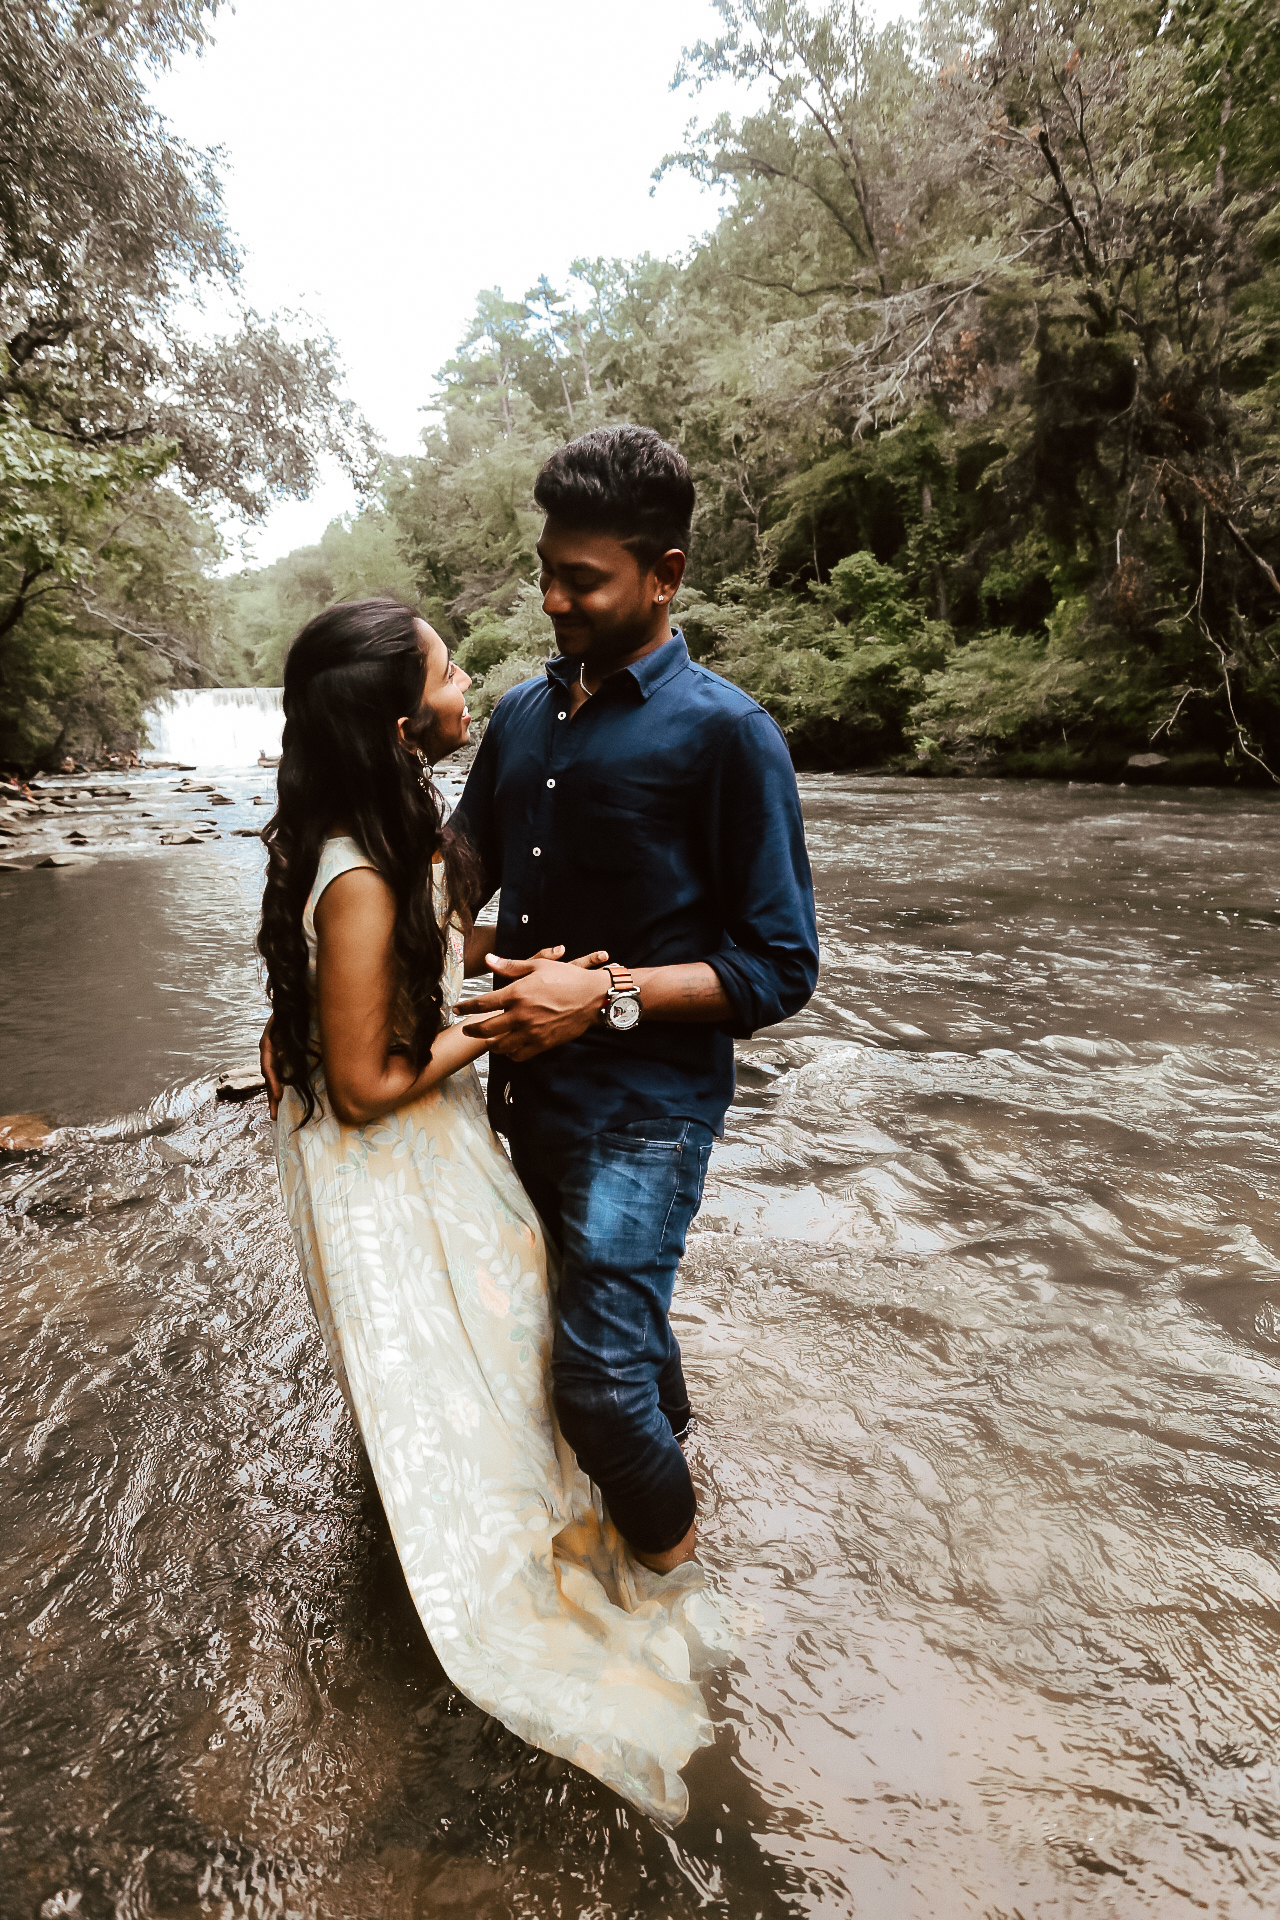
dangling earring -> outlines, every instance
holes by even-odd
[[[418,781],[420,786],[425,794],[431,795],[433,791],[433,785],[430,760],[421,748],[413,750],[419,763]]]

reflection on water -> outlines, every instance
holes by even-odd
[[[235,841],[236,861],[209,847],[77,868],[4,876],[0,891],[0,967],[6,984],[0,1011],[0,1111],[42,1111],[59,1123],[75,1123],[144,1105],[164,1084],[254,1055],[266,1008],[251,950],[261,892],[261,844]]]
[[[1275,977],[1280,810],[1253,796],[815,779],[804,782],[827,959],[818,998],[802,1017],[743,1050],[742,1089],[684,1270],[677,1319],[702,1423],[694,1449],[710,1572],[744,1621],[737,1665],[715,1683],[718,1744],[689,1768],[694,1813],[674,1837],[657,1832],[584,1777],[526,1749],[455,1695],[426,1646],[305,1309],[280,1219],[262,1108],[215,1109],[197,1083],[134,1125],[82,1129],[45,1157],[9,1158],[1,1251],[5,1532],[0,1547],[0,1915],[610,1916],[864,1914],[872,1916],[1270,1914],[1280,1901],[1280,1491],[1274,1411],[1280,1374]],[[218,992],[186,994],[190,1057],[201,1064],[231,1033],[233,980],[255,977],[224,937],[192,945],[191,980],[228,968]],[[71,907],[45,950],[43,1019],[73,995],[86,933]],[[174,953],[157,890],[133,894],[136,944],[103,950],[135,970],[150,937]],[[32,1027],[29,1105],[42,1105],[43,1027]]]

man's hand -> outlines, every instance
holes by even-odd
[[[485,956],[493,973],[510,979],[512,985],[465,1001],[466,1035],[489,1040],[491,1050],[519,1063],[580,1036],[597,1017],[607,998],[608,983],[593,977],[609,958],[603,949],[566,963],[548,956],[564,949],[544,949],[531,960],[509,960],[490,954]]]
[[[277,1120],[279,1105],[284,1088],[279,1074],[273,1039],[273,1020],[269,1019],[261,1034],[259,1055],[261,1071],[267,1087],[270,1116],[273,1121]]]

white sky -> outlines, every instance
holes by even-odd
[[[682,45],[716,32],[711,0],[649,0],[634,8],[590,0],[366,1],[360,8],[330,0],[240,0],[236,12],[217,15],[215,45],[159,80],[153,93],[176,133],[199,145],[223,147],[227,213],[246,255],[245,292],[260,311],[302,304],[332,331],[347,366],[349,392],[395,453],[414,449],[434,376],[464,333],[479,289],[495,285],[517,298],[544,272],[562,289],[573,257],[677,252],[717,220],[720,197],[672,175],[650,196],[650,172],[680,136],[696,104],[668,88]],[[282,504],[251,544],[260,563],[318,538],[329,521],[356,503],[336,471],[306,502]]]

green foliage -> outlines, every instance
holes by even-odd
[[[473,678],[487,674],[494,667],[515,654],[543,661],[556,651],[554,628],[542,609],[542,595],[535,582],[525,581],[519,585],[506,613],[487,608],[472,621],[467,638],[456,650],[456,659]]]
[[[153,474],[165,465],[164,452],[92,454],[60,445],[36,448],[40,458],[6,462],[4,486],[19,477],[13,492],[0,491],[0,510],[13,532],[0,545],[0,593],[11,589],[16,576],[49,562],[23,613],[4,637],[3,699],[0,703],[0,760],[26,767],[65,754],[92,756],[104,743],[136,745],[145,704],[174,680],[234,683],[247,678],[247,664],[227,638],[221,621],[219,584],[211,576],[222,555],[213,526]],[[24,436],[0,434],[0,449],[11,455]]]
[[[225,620],[249,666],[244,678],[260,684],[280,685],[287,646],[302,625],[333,602],[385,593],[413,603],[416,583],[402,554],[392,522],[384,511],[372,507],[356,517],[331,523],[317,546],[297,550],[265,568],[247,570],[223,583]]]
[[[548,656],[545,652],[540,655],[520,653],[512,654],[490,669],[483,679],[475,683],[474,690],[468,694],[468,705],[475,719],[486,720],[502,695],[523,682],[539,677],[543,674]]]
[[[956,754],[972,748],[986,749],[1033,741],[1078,719],[1081,700],[1089,697],[1090,685],[1089,663],[1067,657],[1045,637],[1002,630],[981,633],[956,653],[944,670],[930,674],[925,681],[926,695],[911,711],[922,745],[941,744]]]
[[[1162,23],[1164,35],[1183,47],[1192,94],[1188,117],[1194,151],[1205,169],[1223,166],[1224,178],[1247,188],[1272,188],[1280,169],[1280,5],[1271,0],[1176,0]]]
[[[487,608],[473,621],[466,639],[455,653],[459,663],[472,677],[473,684],[467,699],[474,718],[487,719],[498,699],[510,688],[541,673],[548,658],[556,652],[554,629],[542,609],[541,593],[535,584],[521,583],[506,614]]]
[[[31,425],[18,414],[0,412],[0,586],[7,612],[63,586],[75,586],[93,573],[98,557],[97,535],[103,516],[162,473],[172,460],[173,447],[158,442],[139,448],[76,445]]]
[[[726,581],[714,602],[694,593],[681,597],[680,620],[695,653],[757,698],[781,725],[798,763],[819,765],[881,760],[904,747],[904,727],[929,675],[942,666],[952,645],[946,624],[928,619],[921,604],[906,595],[901,577],[864,551],[849,555],[834,568],[830,583],[812,586],[806,601],[741,581]]]

